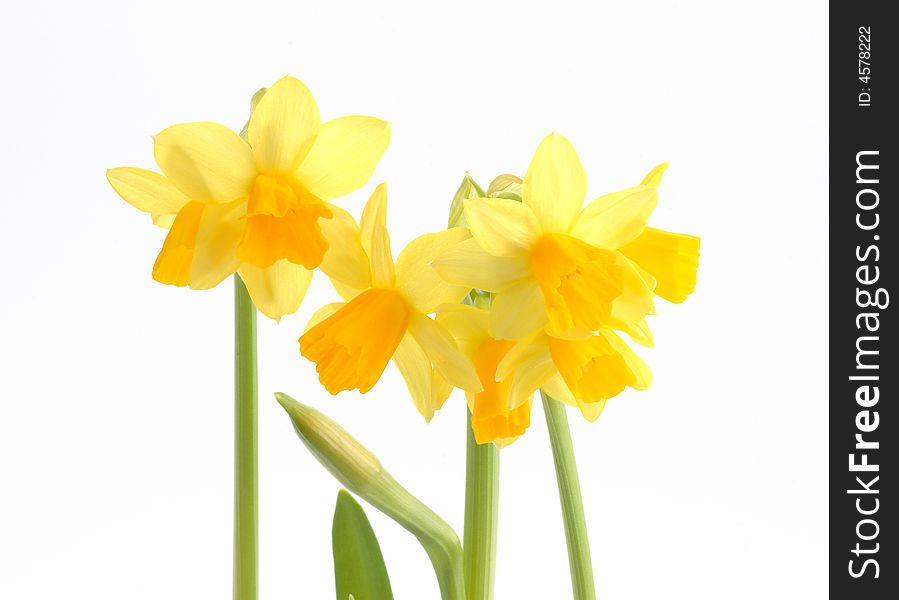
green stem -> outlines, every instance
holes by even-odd
[[[469,412],[466,424],[466,476],[465,513],[463,543],[463,561],[467,600],[493,600],[494,589],[497,536],[500,458],[498,449],[493,443],[477,445],[470,423],[471,415]]]
[[[234,535],[233,600],[256,600],[258,593],[258,542],[257,393],[256,309],[241,278],[235,274],[235,429],[234,448],[235,452],[234,475]]]
[[[574,453],[565,406],[541,391],[542,400],[550,438],[563,516],[569,560],[574,600],[595,600],[596,596],[586,523]]]

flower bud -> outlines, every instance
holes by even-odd
[[[461,227],[467,227],[467,222],[464,212],[464,200],[472,198],[485,197],[484,192],[467,172],[455,194],[451,204],[448,221],[448,228]]]
[[[515,175],[509,174],[501,174],[494,179],[488,187],[487,196],[493,198],[503,198],[510,199],[521,202],[522,179]]]

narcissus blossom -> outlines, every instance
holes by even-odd
[[[437,320],[445,321],[475,363],[485,389],[480,395],[468,395],[477,440],[501,443],[520,434],[527,425],[533,394],[541,388],[554,398],[578,407],[589,420],[597,419],[607,400],[629,387],[641,391],[651,386],[651,370],[616,332],[624,332],[641,345],[652,346],[652,338],[644,317],[654,312],[655,295],[676,303],[683,302],[695,287],[700,238],[645,226],[658,201],[657,187],[667,166],[663,163],[651,171],[639,185],[598,198],[582,208],[587,182],[577,154],[566,139],[553,133],[542,141],[520,186],[508,198],[486,197],[464,199],[464,218],[473,236],[438,257],[433,266],[447,281],[487,292],[492,301],[489,313],[467,308],[442,311]]]
[[[627,387],[640,390],[647,389],[651,382],[651,373],[646,365],[613,330],[605,329],[585,339],[567,340],[552,338],[541,329],[520,341],[496,339],[489,334],[490,310],[460,304],[441,307],[436,319],[454,335],[460,349],[473,361],[483,388],[480,393],[466,392],[475,440],[480,444],[492,442],[501,447],[510,444],[529,428],[532,402],[536,391],[541,388],[553,398],[580,409],[585,418],[592,421],[598,418],[608,399],[619,394]]]
[[[657,187],[666,166],[661,164],[639,185],[599,197],[582,208],[586,193],[586,176],[574,148],[563,136],[551,134],[540,143],[524,178],[521,190],[522,202],[504,198],[478,198],[465,200],[465,217],[473,237],[439,258],[435,266],[447,281],[495,293],[490,325],[491,335],[504,339],[522,339],[541,327],[556,338],[581,339],[606,326],[627,332],[644,343],[652,343],[643,318],[654,312],[653,293],[675,302],[683,301],[694,289],[699,243],[696,237],[647,228],[646,223],[658,200]]]
[[[330,201],[360,188],[368,181],[389,142],[389,123],[371,117],[357,116],[339,118],[320,124],[318,105],[305,85],[295,78],[285,77],[268,89],[254,107],[244,139],[225,126],[208,122],[187,123],[171,126],[154,137],[154,156],[162,173],[127,167],[108,170],[107,176],[114,189],[133,206],[152,215],[155,223],[170,229],[153,269],[153,279],[167,284],[202,289],[212,288],[236,271],[240,273],[256,306],[266,315],[277,319],[298,309],[316,267],[331,265],[325,258],[339,228],[334,225],[335,206]]]
[[[367,393],[380,378],[391,358],[406,381],[416,408],[428,420],[448,396],[452,386],[473,392],[480,391],[481,385],[472,363],[459,349],[448,331],[428,315],[445,303],[457,303],[469,292],[467,287],[446,283],[431,266],[434,258],[470,236],[466,229],[455,229],[420,236],[414,240],[393,260],[386,223],[387,197],[386,186],[382,183],[372,195],[364,210],[358,227],[349,215],[337,208],[334,214],[342,233],[332,240],[333,245],[329,255],[335,266],[327,271],[344,302],[326,305],[313,316],[306,331],[299,340],[302,355],[316,364],[320,382],[332,395],[351,388]]]

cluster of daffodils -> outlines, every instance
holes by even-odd
[[[389,142],[389,126],[371,117],[345,117],[322,123],[313,96],[299,80],[284,77],[255,101],[244,137],[214,122],[172,126],[155,137],[155,159],[162,173],[131,168],[111,169],[107,177],[117,193],[169,231],[152,272],[156,281],[196,289],[212,288],[233,272],[239,273],[259,311],[275,320],[298,309],[316,267],[327,275],[342,300],[316,310],[299,342],[301,355],[315,363],[320,382],[332,394],[355,389],[365,394],[377,383],[391,359],[405,380],[416,409],[429,421],[456,387],[466,393],[477,443],[509,444],[529,427],[532,398],[538,390],[577,408],[590,420],[597,419],[607,400],[627,388],[646,389],[652,380],[650,370],[624,339],[649,347],[653,342],[645,317],[654,313],[655,295],[679,304],[694,290],[700,239],[647,227],[666,165],[654,168],[639,185],[599,197],[585,206],[586,176],[572,144],[559,134],[548,135],[539,146],[523,178],[502,175],[484,192],[472,183],[453,206],[450,229],[417,237],[394,259],[387,227],[387,185],[377,185],[358,220],[331,202],[366,185]]]

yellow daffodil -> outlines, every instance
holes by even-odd
[[[164,176],[152,171],[128,167],[108,170],[107,176],[114,189],[129,203],[152,216],[156,224],[170,229],[153,269],[153,278],[164,283],[196,289],[210,289],[236,271],[240,273],[256,306],[266,315],[277,319],[298,309],[315,268],[335,266],[325,255],[344,228],[334,217],[336,208],[330,201],[360,188],[369,180],[389,141],[389,124],[369,116],[341,117],[321,124],[317,104],[306,86],[296,78],[284,77],[267,90],[255,106],[246,130],[246,141],[225,126],[210,122],[186,123],[169,127],[153,138],[155,159]]]
[[[673,302],[681,302],[694,288],[699,245],[699,238],[647,228],[645,223],[658,202],[657,187],[666,165],[655,168],[640,185],[599,197],[581,209],[586,193],[586,176],[574,148],[563,136],[553,133],[540,143],[521,185],[521,202],[508,198],[478,198],[465,200],[465,217],[473,237],[436,260],[435,267],[447,281],[495,293],[490,325],[491,335],[497,338],[519,340],[542,328],[555,338],[582,339],[606,326],[625,331],[641,343],[652,344],[644,317],[654,312],[654,292]]]
[[[316,364],[319,380],[331,394],[356,388],[364,394],[373,387],[392,358],[406,382],[417,409],[428,421],[447,398],[452,386],[475,392],[481,388],[475,369],[443,326],[428,316],[441,304],[458,302],[468,293],[469,288],[448,283],[441,279],[430,265],[436,257],[469,236],[466,229],[456,229],[420,236],[414,240],[393,260],[386,223],[387,197],[385,184],[381,184],[372,195],[364,209],[359,226],[345,213],[338,217],[343,232],[333,240],[333,261],[336,266],[327,272],[345,302],[326,305],[314,315],[299,342],[302,355]]]
[[[473,361],[483,388],[480,393],[466,392],[475,439],[480,444],[492,442],[501,447],[510,444],[529,427],[533,396],[538,389],[565,403],[579,408],[584,416],[592,421],[598,418],[607,400],[629,387],[640,390],[647,389],[651,382],[651,373],[643,361],[611,329],[604,329],[586,339],[568,340],[552,338],[541,330],[518,342],[493,338],[489,332],[490,311],[461,304],[441,307],[436,319],[455,336],[459,349]]]

